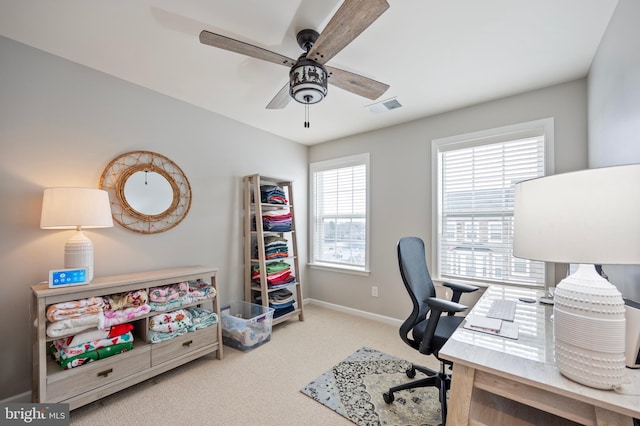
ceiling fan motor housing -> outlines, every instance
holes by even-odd
[[[321,101],[327,94],[327,73],[324,67],[320,64],[307,58],[305,52],[292,67],[289,73],[290,83],[290,94],[297,102],[305,104],[313,104]]]

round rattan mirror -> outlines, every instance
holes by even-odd
[[[105,169],[100,180],[100,188],[108,192],[111,204],[113,219],[122,226],[130,230],[145,234],[152,234],[164,232],[174,227],[184,219],[191,207],[191,189],[188,179],[181,169],[173,161],[162,155],[149,151],[133,151],[121,155],[112,160]]]

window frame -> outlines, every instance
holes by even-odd
[[[432,268],[434,279],[438,281],[445,281],[451,278],[442,276],[440,253],[440,245],[442,220],[441,215],[440,172],[440,156],[442,152],[498,143],[538,136],[544,136],[544,176],[552,175],[555,169],[554,160],[554,117],[547,118],[473,132],[448,137],[433,139],[431,143],[432,189]],[[546,261],[544,271],[544,287],[554,285],[555,275],[555,264]],[[456,281],[467,281],[471,283],[488,285],[496,281],[468,277],[470,278],[455,278]],[[542,288],[542,285],[529,285],[510,282],[500,282],[500,284],[524,287],[531,287]]]
[[[370,271],[370,164],[370,157],[369,153],[365,153],[310,163],[309,170],[309,267],[316,269],[322,269],[360,275],[369,275]],[[349,167],[359,166],[360,165],[365,165],[365,183],[366,187],[365,192],[366,196],[365,211],[365,262],[364,266],[354,266],[329,263],[315,260],[315,246],[316,234],[315,227],[316,219],[315,215],[316,205],[316,192],[314,182],[315,173]]]

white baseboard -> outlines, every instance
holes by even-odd
[[[31,402],[31,393],[32,392],[28,391],[26,392],[12,396],[8,398],[1,400],[0,403],[27,403]]]
[[[399,328],[403,321],[398,319],[389,317],[360,310],[326,302],[320,300],[309,298],[305,298],[303,302],[305,304],[311,304],[323,307],[329,309],[353,315],[377,321],[394,326]]]

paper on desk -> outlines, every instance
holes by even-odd
[[[463,328],[471,330],[517,340],[519,333],[519,328],[516,322],[503,321],[499,319],[489,318],[479,315],[468,315]],[[497,329],[486,328],[487,323],[486,320],[497,321],[501,323],[500,327]],[[480,325],[484,325],[485,327],[477,326]]]
[[[478,315],[469,315],[466,319],[468,325],[472,328],[476,328],[494,332],[497,333],[500,331],[502,324],[502,320],[495,318],[489,318],[484,316]]]

